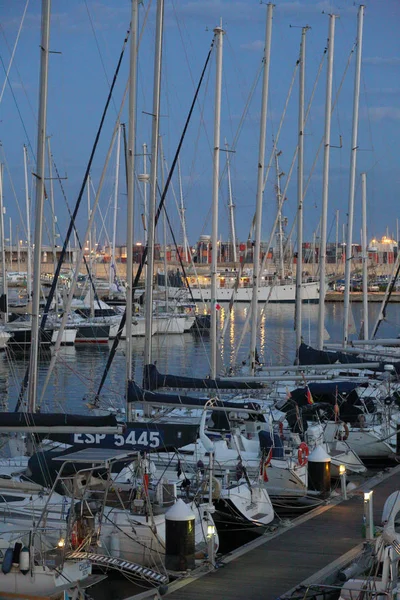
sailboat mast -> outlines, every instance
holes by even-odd
[[[53,263],[53,267],[54,273],[57,265],[56,244],[56,224],[57,220],[55,215],[54,194],[54,189],[52,173],[52,159],[50,137],[47,137],[48,168],[49,176],[50,203],[51,209],[52,225],[52,229],[51,233],[52,237],[52,247]],[[56,305],[57,303],[57,289],[55,293]]]
[[[146,239],[148,228],[148,218],[147,195],[147,186],[149,182],[149,178],[147,172],[147,144],[143,143],[142,147],[143,147],[143,202],[143,208],[144,212],[143,217],[143,222],[144,234],[145,238],[144,241],[146,245],[147,239]]]
[[[188,262],[190,261],[190,250],[188,241],[187,237],[186,224],[185,210],[182,183],[181,171],[180,160],[178,156],[178,172],[179,188],[180,206],[179,211],[182,230],[183,246],[183,252],[184,260]]]
[[[227,142],[225,139],[226,157],[227,174],[228,190],[228,208],[229,212],[230,228],[232,249],[232,253],[231,257],[234,263],[238,262],[237,261],[236,236],[235,220],[234,215],[234,210],[235,206],[233,202],[232,193],[231,177],[230,166],[229,147]]]
[[[39,348],[39,341],[40,277],[42,241],[44,193],[45,189],[45,159],[48,77],[51,0],[42,0],[41,45],[39,105],[37,151],[36,184],[34,248],[33,265],[34,280],[33,285],[32,303],[31,346],[28,397],[28,412],[35,412],[37,396],[37,372]]]
[[[265,149],[267,109],[269,78],[270,56],[272,29],[273,3],[267,4],[267,13],[265,43],[263,62],[264,63],[262,93],[260,130],[258,162],[255,225],[254,229],[253,268],[252,296],[251,313],[250,358],[250,367],[251,375],[254,375],[256,363],[256,347],[258,316],[258,294],[260,271],[261,223],[262,225],[262,206],[264,186]]]
[[[211,245],[212,249],[211,266],[211,320],[210,329],[211,351],[211,378],[215,380],[217,373],[217,285],[218,247],[218,214],[219,192],[220,139],[221,102],[222,82],[222,72],[223,38],[224,32],[221,26],[214,28],[216,52],[216,74],[215,97],[214,120],[213,169],[212,196],[212,230]]]
[[[0,224],[1,246],[1,263],[2,277],[2,293],[4,297],[6,306],[5,307],[5,311],[3,315],[3,322],[6,323],[8,319],[8,302],[7,295],[8,291],[7,278],[7,270],[5,256],[4,219],[3,194],[3,180],[4,170],[2,162],[0,165]]]
[[[28,161],[27,148],[24,144],[23,151],[24,149],[24,170],[25,188],[26,210],[26,215],[27,221],[26,226],[27,242],[26,240],[27,248],[27,290],[28,302],[32,301],[31,300],[32,288],[32,272],[31,239],[30,216],[30,199],[29,195],[28,174]]]
[[[128,137],[128,145],[126,161],[127,167],[127,252],[126,285],[126,321],[125,325],[126,343],[126,397],[128,400],[128,389],[129,383],[132,379],[132,319],[133,297],[133,253],[134,231],[134,217],[135,189],[134,184],[136,121],[137,87],[137,59],[138,37],[138,20],[139,0],[132,0],[131,15],[130,65],[129,80]],[[127,421],[131,420],[133,415],[132,404],[126,401],[126,411]]]
[[[111,291],[113,280],[112,273],[114,272],[115,276],[117,275],[116,270],[116,258],[115,254],[116,244],[117,213],[118,209],[119,178],[120,160],[120,151],[121,125],[119,125],[117,137],[116,158],[115,184],[114,191],[114,200],[113,223],[112,245],[111,252],[111,256],[109,274],[109,287]]]
[[[335,273],[337,276],[338,272],[338,255],[339,235],[339,209],[337,209],[336,212],[336,226],[335,247]]]
[[[89,269],[90,277],[93,281],[94,278],[93,267],[93,248],[94,246],[92,234],[92,230],[90,228],[87,243],[88,243],[89,259]],[[94,293],[93,286],[91,282],[89,282],[89,291],[90,317],[93,318],[95,314],[94,307]],[[91,178],[89,173],[87,180],[87,191],[88,213],[88,222],[90,222],[92,210],[91,209],[91,197],[90,192]]]
[[[151,364],[152,348],[152,323],[153,301],[154,254],[156,201],[157,185],[158,148],[159,140],[160,100],[161,84],[161,71],[163,28],[164,0],[158,0],[157,3],[155,54],[153,93],[152,128],[151,153],[150,184],[149,213],[147,244],[148,249],[147,258],[146,288],[145,295],[145,323],[146,327],[144,355],[144,365]]]
[[[164,252],[163,262],[164,264],[164,272],[165,304],[165,309],[168,314],[169,307],[169,287],[168,276],[167,245],[167,225],[166,212],[164,207],[163,214],[163,230]],[[165,186],[165,161],[163,149],[162,136],[159,136],[160,157],[161,169],[161,189],[164,190]]]
[[[325,116],[324,151],[323,180],[321,225],[319,259],[320,278],[319,295],[318,334],[318,349],[322,350],[324,341],[325,321],[326,270],[327,223],[328,206],[329,180],[330,146],[331,128],[332,100],[332,91],[333,69],[334,47],[335,23],[336,15],[332,14],[329,17],[328,48],[326,93]]]
[[[367,227],[367,201],[366,178],[366,173],[362,173],[361,176],[362,202],[362,272],[363,306],[363,339],[368,341],[369,337],[368,306],[368,250]]]
[[[284,279],[284,266],[283,243],[283,238],[282,215],[282,207],[283,203],[280,182],[281,174],[279,170],[279,155],[282,153],[275,150],[275,159],[276,177],[277,181],[276,185],[277,199],[277,207],[278,211],[277,218],[277,235],[279,258],[278,272],[280,279]]]
[[[346,244],[345,282],[344,299],[344,316],[343,339],[343,346],[346,347],[348,342],[349,328],[350,288],[352,249],[353,222],[354,214],[354,205],[355,185],[358,132],[359,99],[360,91],[361,60],[362,56],[363,21],[364,17],[364,6],[360,5],[358,13],[357,47],[355,76],[354,89],[353,112],[352,131],[350,173],[348,211],[347,237]]]
[[[297,219],[297,252],[296,275],[296,291],[295,314],[296,342],[296,363],[298,363],[298,353],[302,339],[302,274],[303,252],[303,209],[304,187],[304,107],[305,85],[305,67],[306,45],[306,34],[309,28],[308,26],[302,28],[302,33],[300,53],[299,93],[298,133],[298,166],[297,189],[298,208]]]

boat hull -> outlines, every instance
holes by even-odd
[[[296,287],[295,283],[272,286],[260,286],[258,289],[258,302],[263,303],[267,302],[272,303],[295,303]],[[311,282],[302,284],[302,295],[303,303],[319,303],[319,282]],[[211,289],[208,287],[201,288],[197,287],[191,287],[192,297],[195,302],[211,301]],[[239,287],[235,294],[235,302],[252,302],[252,287]],[[217,302],[229,302],[234,292],[232,288],[228,287],[227,288],[217,287]],[[171,298],[182,296],[182,288],[169,288],[169,294]]]

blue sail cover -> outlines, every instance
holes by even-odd
[[[185,377],[181,376],[159,373],[155,364],[149,364],[144,366],[143,381],[143,387],[148,390],[156,390],[160,388],[174,388],[197,389],[209,389],[218,390],[227,389],[231,390],[244,389],[261,389],[265,388],[265,383],[260,382],[253,379],[245,382],[229,381],[218,379]]]
[[[246,402],[224,401],[217,399],[203,398],[174,394],[167,394],[145,390],[139,387],[134,381],[130,381],[128,387],[128,402],[134,402],[147,403],[155,405],[157,404],[166,405],[203,407],[208,403],[210,409],[217,407],[233,409],[237,410],[244,409],[255,411],[261,411],[261,407],[258,403],[252,402]]]
[[[299,347],[299,365],[312,365],[335,364],[350,364],[358,363],[362,368],[362,364],[370,362],[377,362],[366,358],[344,352],[319,350],[313,348],[303,343]],[[397,374],[400,374],[400,361],[388,363],[382,362],[381,361],[379,367],[373,368],[368,367],[368,369],[372,371],[383,372],[386,364],[392,364]]]

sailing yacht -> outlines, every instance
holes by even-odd
[[[272,303],[295,303],[296,284],[295,280],[289,277],[275,282],[273,277],[266,273],[261,276],[261,283],[258,288],[258,302],[263,303],[267,302]],[[233,273],[219,273],[217,281],[217,302],[230,302],[234,288],[234,282],[236,278]],[[196,302],[210,302],[211,298],[211,290],[209,276],[203,277],[204,285],[191,276],[190,281],[191,298]],[[245,277],[241,277],[239,286],[235,292],[235,302],[251,302],[253,297],[253,291],[251,282],[252,278],[251,271]],[[306,281],[302,283],[302,301],[305,303],[318,303],[320,285],[319,281]],[[182,290],[187,290],[187,286],[183,287],[168,287],[168,292],[171,299],[182,298]],[[188,290],[187,294],[189,298]]]

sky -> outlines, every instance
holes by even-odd
[[[219,230],[221,239],[228,239],[228,192],[225,141],[228,145],[237,236],[242,242],[248,238],[256,200],[261,101],[261,68],[265,40],[266,4],[257,0],[165,0],[160,131],[166,174],[174,156],[204,63],[212,43],[214,27],[221,23],[224,28],[220,171]],[[289,182],[288,177],[298,136],[298,72],[289,97],[289,90],[299,55],[301,28],[309,25],[306,41],[306,107],[315,88],[305,131],[305,160],[304,239],[311,241],[321,218],[324,115],[325,111],[326,59],[317,78],[326,47],[330,13],[339,16],[336,20],[333,87],[335,106],[332,116],[328,220],[328,241],[335,242],[337,210],[339,215],[339,239],[347,220],[355,60],[354,46],[356,38],[358,5],[348,0],[276,0],[273,16],[267,126],[266,165],[269,161],[286,102],[287,108],[278,140],[280,181],[282,189],[287,185],[283,214],[287,219],[287,235],[294,224],[297,192],[296,166]],[[52,0],[47,132],[60,179],[52,180],[59,244],[63,240],[69,223],[67,206],[74,208],[130,21],[130,0]],[[355,205],[354,240],[360,240],[361,216],[360,172],[367,172],[368,238],[395,234],[399,217],[400,157],[400,2],[396,0],[372,0],[366,3],[364,24]],[[33,229],[35,160],[37,128],[41,2],[37,0],[0,0],[0,161],[4,164],[3,191],[5,211],[5,237],[13,241],[26,239],[26,206],[24,176],[23,145],[28,147],[29,194],[31,198],[30,222]],[[211,234],[212,152],[214,128],[215,56],[213,52],[180,155],[182,192],[189,240],[193,245],[201,234]],[[136,173],[143,173],[143,143],[150,149],[156,0],[145,0],[140,7],[140,34],[137,108]],[[98,186],[129,72],[129,46],[128,42],[91,170],[92,184],[91,203]],[[103,247],[113,236],[113,208],[116,173],[116,149],[114,145],[100,198],[93,239]],[[276,213],[276,173],[274,161],[264,191],[262,237],[267,241]],[[118,245],[126,242],[126,185],[122,160],[119,178],[116,238]],[[183,238],[176,205],[179,200],[179,179],[176,171],[167,199],[167,209],[178,243]],[[145,184],[135,186],[135,243],[144,241],[142,220]],[[77,217],[81,237],[87,228],[88,202],[86,191]],[[45,206],[43,243],[49,243],[52,229],[49,199]],[[122,122],[128,123],[127,102],[122,110]],[[157,231],[158,242],[163,240],[162,222]],[[50,199],[50,180],[46,190]]]

